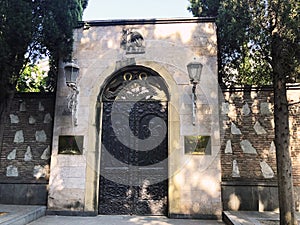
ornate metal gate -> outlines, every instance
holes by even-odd
[[[166,88],[160,77],[154,75],[147,70],[135,67],[119,72],[104,91],[102,99],[103,100],[102,129],[102,145],[100,171],[100,181],[99,214],[125,214],[148,215],[167,215],[167,202],[168,184],[167,179],[168,173],[167,128],[168,114]]]

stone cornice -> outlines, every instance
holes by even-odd
[[[99,20],[83,21],[79,21],[77,27],[75,28],[78,28],[90,26],[106,26],[127,25],[138,25],[157,24],[161,24],[190,23],[213,23],[215,22],[215,18],[211,17],[193,17],[189,18],[169,18],[149,19],[125,19],[105,20]]]

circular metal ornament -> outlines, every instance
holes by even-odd
[[[142,71],[139,75],[139,79],[142,80],[147,80],[148,76],[147,73],[143,72]]]
[[[132,76],[133,77],[131,73],[127,72],[123,75],[123,79],[126,81],[128,81],[132,80]]]

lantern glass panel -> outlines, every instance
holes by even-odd
[[[193,62],[194,63],[189,63],[187,66],[188,71],[190,79],[192,83],[198,83],[200,80],[200,78],[202,70],[203,65],[201,63]]]
[[[74,67],[70,66],[66,66],[65,69],[66,82],[67,84],[70,83],[74,83],[75,85],[78,76],[79,74],[79,68]]]

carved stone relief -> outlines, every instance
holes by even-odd
[[[122,36],[120,45],[122,49],[126,50],[126,54],[141,54],[145,53],[144,39],[142,35],[138,32],[133,30],[134,29],[123,29],[122,32]]]

